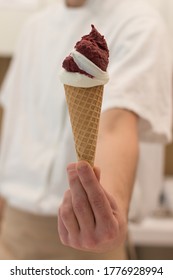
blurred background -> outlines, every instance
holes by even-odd
[[[143,259],[173,259],[173,143],[171,143],[165,147],[164,176],[164,180],[162,193],[160,195],[160,200],[158,203],[158,209],[150,216],[141,221],[131,221],[129,227],[129,236],[131,253],[134,258]],[[25,22],[35,13],[58,0],[0,0],[0,87],[4,78],[10,63],[19,34]],[[172,43],[172,53],[173,51],[173,0],[144,0],[147,1],[157,9],[165,21]],[[1,108],[0,113],[0,124],[2,123],[3,113]],[[153,190],[154,192],[154,185]],[[1,208],[1,201],[0,206]]]

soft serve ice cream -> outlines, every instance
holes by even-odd
[[[62,83],[68,85],[76,87],[82,87],[86,88],[101,85],[103,85],[107,83],[109,79],[108,73],[106,72],[109,61],[109,52],[106,41],[103,36],[99,33],[93,25],[91,25],[92,29],[89,35],[83,36],[81,40],[78,42],[76,44],[73,51],[64,60],[62,65],[63,69],[60,75],[60,79]]]

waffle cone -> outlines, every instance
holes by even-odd
[[[77,156],[78,160],[84,160],[88,162],[92,166],[94,165],[94,161],[96,148],[99,123],[101,109],[102,103],[103,90],[103,86],[97,86],[89,88],[81,88],[64,85],[69,113],[71,122],[74,139]]]

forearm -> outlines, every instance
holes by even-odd
[[[108,192],[114,196],[117,202],[118,206],[124,214],[126,218],[128,213],[129,205],[134,182],[138,158],[138,137],[137,128],[138,118],[134,113],[123,110],[117,110],[113,109],[106,112],[102,114],[100,125],[98,140],[97,150],[96,155],[96,160],[95,164],[101,169],[101,184]]]

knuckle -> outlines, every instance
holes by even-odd
[[[87,238],[86,236],[83,244],[83,247],[86,249],[92,249],[90,248],[94,249],[97,245],[98,243],[98,239],[96,238],[94,238],[96,237],[92,235],[88,235]]]
[[[117,234],[117,230],[116,226],[111,222],[109,220],[107,224],[106,222],[104,228],[102,227],[101,231],[99,228],[98,231],[98,238],[99,242],[108,241],[114,240],[116,238]]]
[[[104,239],[108,240],[109,241],[115,239],[116,235],[116,231],[114,227],[110,228],[112,227],[107,227],[109,228],[105,228],[105,230],[103,234],[104,234]]]
[[[91,176],[87,176],[87,173],[86,176],[83,176],[83,180],[86,185],[92,185],[93,183],[93,178]]]
[[[115,230],[111,229],[109,229],[109,230],[105,232],[105,237],[107,240],[111,240],[115,238],[116,234]]]
[[[99,194],[97,194],[93,195],[92,202],[92,203],[96,208],[101,209],[103,208],[103,197],[101,193]]]
[[[81,248],[81,244],[79,240],[80,239],[71,239],[69,243],[69,244],[72,248],[79,249]]]
[[[70,219],[70,215],[72,210],[70,206],[66,205],[67,206],[63,206],[60,210],[60,213],[62,220],[69,220]]]
[[[78,211],[77,212],[82,214],[86,212],[87,206],[87,202],[85,198],[79,197],[78,199],[77,197],[73,203],[73,204],[74,211]]]

